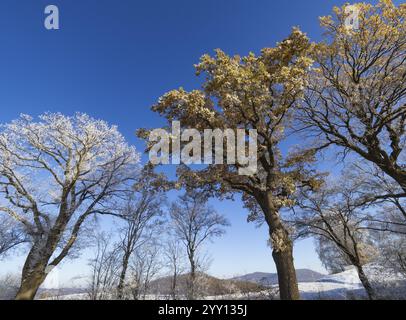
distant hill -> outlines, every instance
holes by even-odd
[[[255,273],[248,274],[232,278],[231,280],[246,281],[246,282],[255,283],[264,286],[268,286],[278,284],[278,277],[276,273],[255,272]],[[322,274],[309,269],[298,269],[296,271],[299,284],[300,283],[315,282],[326,276]]]
[[[265,291],[267,286],[278,284],[277,273],[271,273],[257,272],[229,279],[221,279],[202,273],[198,274],[197,283],[197,291],[202,296],[234,296],[240,298],[247,294],[251,296],[260,295]],[[62,288],[58,290],[52,289],[40,289],[37,295],[38,299],[50,298],[75,299],[87,299],[86,290],[79,288]],[[155,297],[170,296],[171,292],[171,277],[162,277],[152,281],[149,286],[148,295]],[[327,282],[328,276],[319,273],[308,269],[297,269],[298,283],[314,283],[320,280]],[[177,294],[180,298],[185,295],[187,286],[187,281],[189,274],[178,275],[177,284]]]
[[[198,290],[203,296],[217,296],[233,294],[253,292],[259,292],[265,289],[262,285],[258,283],[235,279],[231,279],[225,280],[216,278],[203,273],[200,273],[197,280]],[[151,282],[149,293],[157,295],[169,295],[171,291],[171,277],[163,277]],[[186,292],[188,275],[189,274],[179,275],[177,281],[177,292],[180,296]]]
[[[200,272],[197,276],[196,286],[197,284],[196,292],[202,296],[216,296],[239,295],[259,293],[267,288],[263,285],[248,281],[229,279],[220,279]],[[59,298],[68,300],[87,299],[86,289],[80,288],[43,289],[41,287],[36,297],[38,299],[57,299]],[[171,289],[172,277],[162,277],[150,282],[148,291],[148,295],[160,297],[171,295]],[[187,281],[189,277],[189,274],[178,275],[177,284],[177,296],[180,297],[185,296],[187,289]]]

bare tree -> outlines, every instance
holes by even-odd
[[[151,282],[159,272],[162,268],[162,263],[160,255],[160,244],[153,240],[151,240],[143,244],[143,246],[137,248],[132,259],[131,268],[131,274],[130,281],[131,293],[134,300],[144,299],[145,300],[150,288],[150,284]]]
[[[399,202],[402,208],[401,211],[397,205],[384,204],[380,209],[380,214],[384,222],[380,222],[372,221],[369,226],[372,231],[373,240],[379,250],[379,263],[388,268],[396,273],[400,273],[406,276],[406,226],[403,206],[404,208],[405,206],[403,202]]]
[[[2,199],[0,209],[18,222],[30,238],[32,243],[22,271],[21,286],[15,299],[33,299],[39,287],[47,275],[46,271],[59,264],[70,252],[80,234],[80,230],[89,216],[96,214],[111,214],[111,209],[109,204],[127,190],[124,185],[130,183],[134,176],[140,158],[134,148],[129,146],[115,126],[110,126],[104,121],[95,120],[84,114],[80,114],[70,117],[58,114],[43,114],[37,122],[25,115],[9,124],[3,125],[0,134],[0,195]]]
[[[94,236],[95,244],[95,255],[93,259],[91,259],[89,264],[91,268],[91,279],[89,284],[88,293],[90,300],[101,300],[112,299],[118,283],[120,266],[120,262],[118,249],[112,245],[111,235],[102,232],[97,234]]]
[[[219,214],[212,208],[207,205],[207,197],[203,194],[196,191],[191,191],[181,196],[177,202],[172,204],[170,214],[175,234],[185,247],[190,266],[190,270],[188,288],[188,299],[196,299],[196,294],[195,290],[196,284],[196,277],[199,270],[198,250],[200,249],[204,242],[216,237],[221,236],[225,232],[224,228],[230,224],[225,217]]]
[[[117,289],[118,299],[122,299],[124,295],[124,287],[129,263],[131,256],[137,249],[147,242],[151,240],[158,227],[162,224],[161,220],[163,213],[162,209],[165,203],[165,197],[163,192],[165,189],[165,182],[162,176],[154,173],[152,167],[147,166],[141,171],[134,188],[134,193],[131,194],[119,211],[124,220],[124,225],[120,230],[121,237],[119,247],[122,253],[122,268]]]
[[[340,186],[326,187],[321,189],[317,195],[305,195],[305,199],[300,204],[300,208],[295,221],[301,235],[311,235],[316,236],[319,241],[330,241],[343,255],[344,259],[356,268],[359,278],[365,289],[370,299],[377,299],[375,291],[365,273],[363,266],[370,262],[376,257],[377,253],[376,249],[373,245],[368,231],[368,219],[363,211],[357,204],[356,200],[357,196],[353,186],[346,188],[345,183],[342,181]]]
[[[169,270],[171,275],[171,279],[170,294],[172,300],[176,300],[178,296],[177,291],[178,293],[178,278],[183,272],[185,268],[183,263],[184,255],[183,249],[179,242],[176,238],[170,237],[167,241],[164,247],[164,252],[166,265]]]
[[[387,267],[397,273],[400,273],[406,276],[406,238],[401,236],[397,236],[384,234],[380,239],[378,243],[379,248],[381,257],[380,260],[381,264]]]
[[[9,252],[14,249],[21,244],[28,242],[27,236],[19,225],[13,219],[8,216],[0,215],[0,260],[5,257],[6,257]]]
[[[18,275],[11,274],[7,274],[1,277],[0,278],[0,300],[13,300],[18,290],[20,281]]]

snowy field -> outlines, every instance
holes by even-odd
[[[366,299],[366,294],[359,279],[355,269],[350,269],[341,273],[333,275],[329,275],[315,282],[299,283],[299,288],[302,300],[343,300]],[[365,271],[370,280],[383,296],[382,298],[404,299],[406,290],[406,279],[398,274],[394,274],[377,266],[367,266]],[[224,296],[212,296],[204,298],[207,300],[228,300],[251,299],[275,299],[275,291],[276,287],[272,287],[267,291],[256,293],[235,294]],[[56,297],[53,299],[70,300],[83,300],[87,299],[87,294],[72,294],[63,296]],[[148,300],[167,300],[167,297],[163,296],[150,295],[145,298]]]

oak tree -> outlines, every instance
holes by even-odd
[[[300,299],[292,254],[293,244],[279,214],[282,208],[292,205],[297,188],[318,186],[318,176],[307,166],[314,161],[313,152],[282,154],[280,146],[285,137],[284,132],[291,119],[292,113],[301,97],[306,83],[306,74],[312,62],[307,53],[310,47],[308,39],[300,30],[294,29],[290,36],[273,48],[264,48],[259,56],[252,53],[244,57],[229,55],[218,49],[215,56],[204,55],[196,66],[197,74],[205,76],[202,88],[188,92],[182,88],[166,93],[152,109],[170,121],[180,121],[182,128],[194,128],[204,135],[204,129],[219,130],[223,131],[242,129],[246,131],[257,130],[257,171],[250,175],[239,175],[240,164],[227,164],[226,156],[223,164],[210,164],[203,168],[180,166],[178,171],[179,181],[183,186],[202,188],[220,197],[224,197],[241,194],[246,207],[250,209],[250,219],[264,218],[269,227],[269,232],[279,279],[281,299]],[[141,130],[138,135],[147,139],[149,131]]]

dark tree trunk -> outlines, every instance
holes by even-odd
[[[276,267],[278,275],[278,279],[280,295],[280,300],[299,300],[300,296],[294,264],[293,253],[293,247],[291,243],[287,243],[284,250],[273,250],[273,257]]]
[[[46,275],[45,274],[45,268],[40,267],[29,274],[23,274],[23,276],[20,287],[16,295],[15,300],[32,300],[34,299],[39,288],[45,279]]]
[[[117,289],[117,297],[119,300],[123,299],[124,293],[124,289],[126,274],[127,272],[130,255],[129,253],[125,253],[123,258],[121,274],[120,273],[119,283]]]
[[[39,288],[45,279],[46,277],[46,268],[48,263],[49,257],[45,257],[40,253],[44,250],[38,250],[35,244],[31,249],[28,255],[23,268],[20,287],[16,295],[15,300],[32,300],[34,299]]]
[[[259,197],[261,206],[263,210],[269,229],[270,239],[273,251],[273,258],[277,269],[280,297],[281,300],[299,300],[300,296],[294,264],[293,253],[293,244],[286,229],[283,224],[280,218],[277,210],[273,206],[273,201],[271,193],[264,196]]]
[[[177,279],[177,273],[176,266],[174,272],[172,279],[171,290],[171,295],[173,300],[176,300],[176,295]]]
[[[17,294],[16,295],[15,300],[33,300],[35,297],[39,288],[43,282],[45,278],[41,274],[37,273],[26,277],[23,279]]]
[[[360,280],[370,300],[374,300],[376,299],[376,295],[375,291],[369,281],[361,265],[356,265],[357,272]]]
[[[196,268],[195,255],[194,251],[190,251],[189,254],[190,269],[190,273],[188,281],[188,299],[190,300],[194,300],[196,297]]]
[[[46,278],[47,276],[47,268],[60,240],[62,234],[69,220],[63,217],[59,217],[55,225],[46,238],[43,234],[36,243],[35,241],[27,257],[22,271],[21,284],[15,298],[17,300],[33,300],[39,288]],[[68,254],[69,249],[64,248],[57,258],[50,263],[55,266]]]

